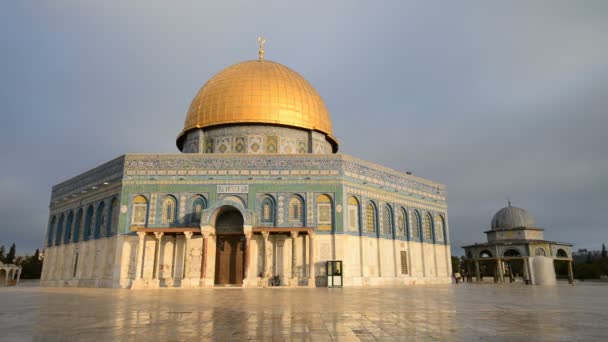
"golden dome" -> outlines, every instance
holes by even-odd
[[[192,129],[209,127],[218,125],[251,123],[256,124],[273,124],[318,131],[326,134],[335,151],[337,148],[337,140],[332,135],[332,126],[329,114],[322,99],[313,87],[300,75],[291,69],[281,64],[266,60],[252,60],[235,64],[224,69],[211,78],[199,91],[191,103],[183,130],[177,138],[178,147],[182,146],[185,133]]]

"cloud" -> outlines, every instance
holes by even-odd
[[[0,156],[5,162],[0,170],[0,244],[14,241],[31,250],[43,242],[51,186],[126,152],[177,152],[174,142],[194,93],[215,73],[234,62],[257,57],[256,36],[267,36],[266,56],[296,69],[316,87],[328,105],[343,152],[445,183],[448,187],[449,220],[454,252],[461,253],[459,245],[483,240],[491,216],[511,198],[516,205],[529,209],[546,231],[547,239],[576,243],[576,247],[597,247],[607,240],[603,194],[607,189],[608,143],[605,132],[608,85],[608,7],[605,1],[465,2],[389,1],[378,4],[347,1],[339,2],[217,2],[183,1],[179,5],[158,1],[135,2],[101,1],[93,2],[59,2],[49,5],[20,2],[3,7],[0,30],[3,53],[0,57],[0,118]]]

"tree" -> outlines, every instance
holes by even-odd
[[[5,261],[5,251],[6,253],[4,245],[0,245],[0,262],[4,263]]]
[[[601,258],[602,257],[604,259],[608,257],[608,253],[606,249],[605,244],[602,244]]]
[[[8,254],[7,254],[5,259],[5,263],[10,264],[12,264],[14,261],[16,252],[16,248],[14,243],[13,243],[10,248]]]
[[[452,256],[451,259],[452,267],[452,271],[453,273],[460,272],[460,260],[458,257],[454,256]]]
[[[16,264],[22,267],[22,271],[21,278],[26,279],[39,279],[41,274],[42,266],[42,260],[40,260],[40,254],[38,248],[33,256],[18,257],[15,261]]]

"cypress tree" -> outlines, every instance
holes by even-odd
[[[10,248],[8,254],[6,255],[5,262],[8,264],[12,264],[14,261],[16,252],[16,248],[14,243],[13,243]]]

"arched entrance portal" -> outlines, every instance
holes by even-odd
[[[243,216],[236,208],[227,206],[221,208],[217,216],[215,225],[216,229],[216,252],[215,285],[240,285],[243,283],[244,273],[245,237],[243,231]]]

